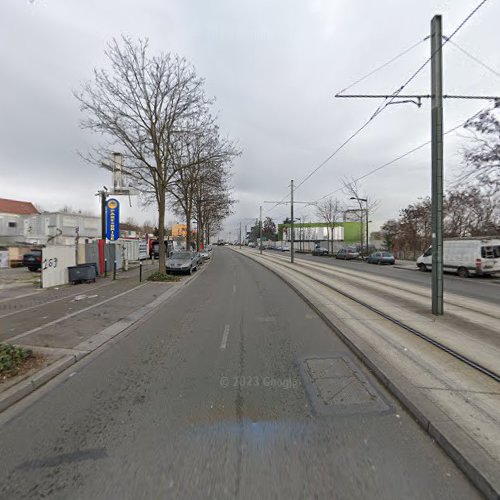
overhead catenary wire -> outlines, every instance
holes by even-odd
[[[431,139],[417,146],[389,161],[372,169],[354,180],[349,184],[360,181],[373,174],[381,170],[418,151],[431,144]],[[465,120],[461,122],[457,125],[445,131],[443,135],[448,135],[465,126],[467,122],[475,118],[486,111],[493,109],[492,107],[488,108],[484,108]],[[341,187],[315,200],[316,203],[331,196],[336,193],[342,191],[345,187]]]
[[[395,101],[398,96],[420,73],[429,63],[437,51],[442,50],[443,46],[450,42],[453,37],[457,34],[488,0],[482,0],[462,21],[451,34],[431,56],[422,64],[418,68],[410,77],[381,104],[369,118],[366,122],[365,122],[325,159],[302,180],[296,185],[295,190],[299,189],[302,185],[314,175],[362,131],[386,108]],[[289,195],[286,195],[281,202],[276,204],[267,211],[269,212],[278,206],[283,201],[287,199]],[[405,49],[402,54],[403,55],[413,48]],[[355,83],[340,92],[344,92],[355,84]],[[369,76],[367,75],[359,80],[363,80]],[[399,58],[399,53],[396,57]]]
[[[498,71],[493,68],[475,56],[455,42],[448,39],[449,43],[455,47],[464,54],[472,60],[495,75],[495,76],[500,77],[500,71]],[[449,37],[443,37],[445,40]]]
[[[389,60],[383,64],[372,70],[368,73],[355,81],[337,93],[341,94],[345,92],[368,78],[379,71],[385,68],[411,51],[418,46],[426,41],[430,37],[427,36],[412,45]]]

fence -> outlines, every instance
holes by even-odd
[[[107,273],[112,273],[115,261],[117,270],[122,270],[129,261],[136,261],[147,258],[147,243],[142,240],[120,240],[116,242],[111,242],[104,245],[100,253],[100,242],[96,241],[89,243],[79,244],[77,249],[74,245],[61,246],[49,246],[42,249],[42,287],[46,288],[66,284],[69,282],[68,277],[68,267],[78,264],[95,264],[99,273],[104,274],[104,263],[106,263],[106,269]]]
[[[43,289],[68,283],[68,267],[76,265],[76,259],[75,246],[50,246],[42,249],[42,265],[41,269],[42,275],[42,283]]]

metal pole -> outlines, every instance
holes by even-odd
[[[114,260],[113,267],[113,280],[116,280],[116,272],[117,264],[116,260]]]
[[[291,183],[291,244],[290,248],[291,256],[291,263],[294,263],[294,182],[292,178]]]
[[[432,99],[431,103],[432,151],[432,315],[443,315],[443,182],[443,105],[442,82],[442,19],[441,15],[435,15],[431,22],[431,89]]]
[[[101,192],[100,190],[101,198],[101,239],[105,241],[106,239],[106,194],[104,190],[102,190]]]
[[[366,251],[367,256],[368,256],[370,252],[369,249],[369,213],[368,204],[368,200],[366,197],[366,245],[367,253]],[[332,235],[332,241],[333,239],[333,233]]]
[[[104,262],[104,277],[107,278],[107,274],[108,268],[107,263],[107,259],[105,259]]]
[[[242,242],[242,224],[240,220],[239,231],[239,247],[241,250]]]
[[[259,230],[260,236],[260,241],[259,246],[260,250],[260,254],[262,254],[262,234],[263,230],[262,223],[262,204],[260,207],[260,226]]]
[[[141,260],[139,266],[139,279],[141,283],[142,281],[142,267],[143,265]]]

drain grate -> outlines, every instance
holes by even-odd
[[[320,414],[337,415],[349,415],[363,413],[384,413],[392,410],[390,406],[368,380],[356,365],[350,356],[346,354],[340,354],[327,357],[308,358],[300,361],[301,376],[314,409]]]

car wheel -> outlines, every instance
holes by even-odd
[[[461,267],[457,269],[457,273],[459,277],[463,278],[467,278],[469,277],[469,273],[468,269],[464,267]]]
[[[427,272],[427,270],[428,270],[426,265],[422,263],[418,265],[419,270],[422,272]]]
[[[192,265],[189,269],[189,275],[192,275],[193,273],[193,269]]]
[[[36,271],[36,268],[32,267],[28,267],[29,271],[33,272]]]

